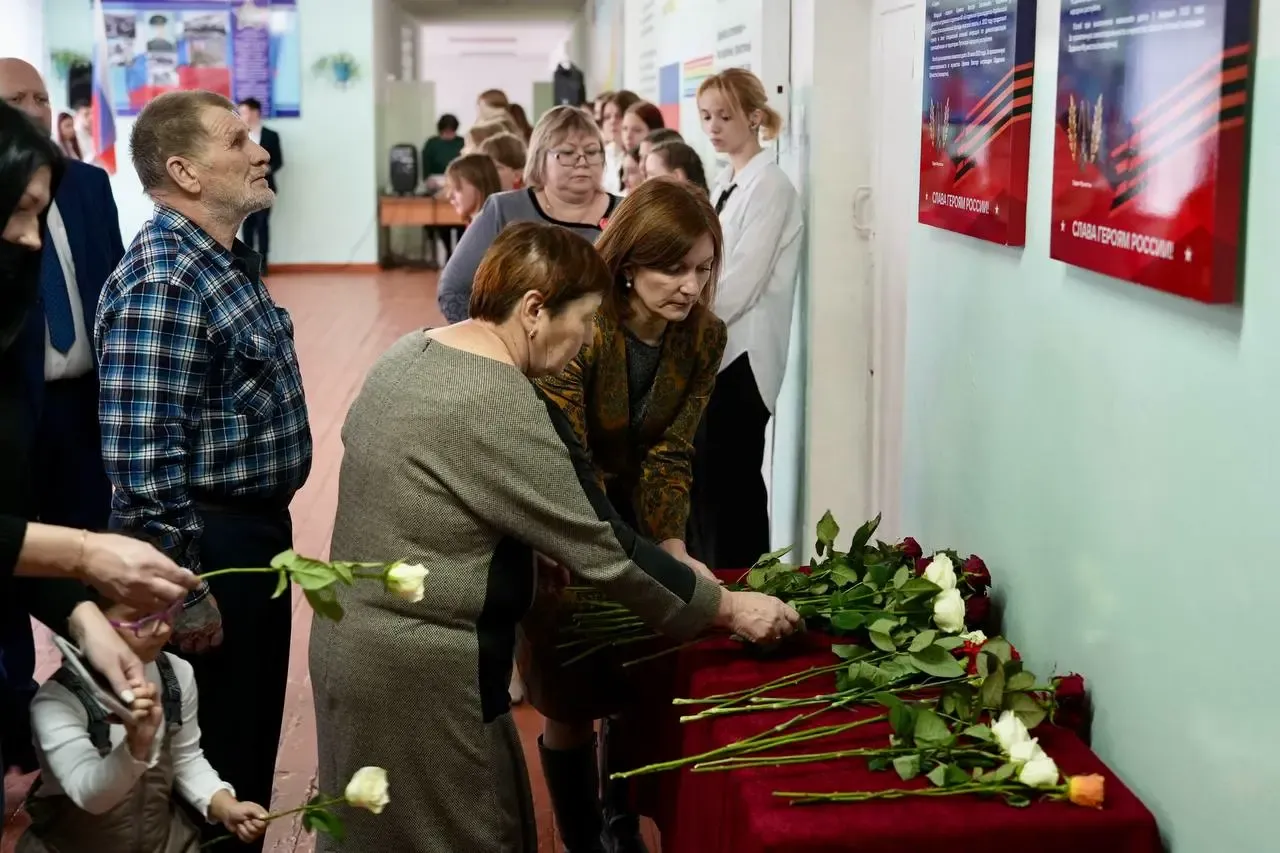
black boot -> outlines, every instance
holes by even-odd
[[[603,841],[603,821],[598,782],[596,748],[595,741],[574,749],[558,750],[546,748],[540,736],[538,744],[542,767],[558,830],[566,853],[608,853]]]
[[[610,736],[618,731],[620,724],[613,719],[605,719],[602,728],[602,745],[600,750],[601,776],[605,780],[603,801],[604,807],[605,835],[608,853],[649,853],[641,833],[639,816],[632,811],[629,797],[630,789],[628,780],[610,780],[611,773],[625,768],[618,767],[610,756]]]

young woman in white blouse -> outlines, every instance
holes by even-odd
[[[785,369],[803,230],[802,214],[797,193],[762,141],[774,139],[781,130],[782,117],[768,105],[763,83],[753,74],[741,69],[728,69],[703,81],[696,94],[702,127],[715,150],[730,161],[711,186],[711,198],[721,219],[725,243],[725,261],[713,310],[728,325],[728,341],[718,378],[706,414],[695,479],[697,527],[707,562],[715,568],[747,568],[769,549],[768,497],[762,470],[766,428],[776,404]]]

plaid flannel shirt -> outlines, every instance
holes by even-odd
[[[304,483],[311,467],[313,446],[289,314],[275,305],[258,276],[261,258],[238,241],[230,252],[183,215],[159,205],[104,286],[96,321],[103,459],[114,489],[112,527],[140,532],[182,565],[200,572],[198,541],[204,527],[195,501],[291,496]]]

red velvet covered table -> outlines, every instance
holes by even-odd
[[[866,853],[906,853],[923,850],[950,853],[1081,853],[1156,853],[1162,849],[1154,817],[1076,735],[1046,724],[1033,732],[1066,775],[1098,773],[1106,777],[1106,806],[1099,811],[1061,802],[1035,802],[1028,808],[1014,808],[998,800],[970,796],[797,806],[773,795],[775,791],[837,792],[929,785],[923,779],[903,784],[894,772],[870,772],[863,757],[780,767],[697,773],[688,768],[634,779],[634,796],[642,810],[655,818],[661,833],[663,853],[816,853],[839,850]],[[752,656],[731,640],[714,640],[686,649],[668,659],[665,677],[671,681],[667,696],[698,697],[748,688],[789,673],[834,662],[830,637],[814,632],[794,640],[789,649],[775,657]],[[661,705],[651,711],[658,742],[646,744],[642,763],[698,754],[760,732],[813,708],[745,714],[681,724],[677,717],[697,711],[698,707]],[[842,735],[774,750],[778,754],[888,745],[888,724],[875,722]],[[834,677],[825,675],[774,695],[811,695],[833,691]],[[876,708],[861,708],[854,711],[829,711],[805,726],[826,724],[880,713]]]

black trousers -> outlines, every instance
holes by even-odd
[[[199,696],[199,720],[204,754],[223,780],[234,786],[238,800],[255,802],[269,810],[283,718],[289,666],[292,612],[290,592],[272,600],[276,577],[265,573],[229,575],[212,579],[209,583],[222,615],[224,641],[220,647],[203,653],[184,655],[194,668]],[[205,527],[200,546],[202,569],[266,567],[277,554],[292,547],[292,525],[288,510],[201,506]],[[207,841],[225,834],[223,827],[202,821],[198,823]],[[242,850],[246,846],[228,841],[229,849]],[[262,840],[247,849],[262,851]]]
[[[766,431],[770,414],[760,395],[748,357],[745,353],[720,372],[706,411],[698,447],[696,442],[693,520],[700,538],[698,550],[709,556],[703,558],[713,569],[747,569],[770,548],[768,495],[762,471]]]
[[[243,227],[244,241],[247,246],[262,256],[263,262],[263,273],[267,273],[267,265],[269,253],[270,237],[269,221],[271,208],[266,209],[252,213],[245,219]]]

